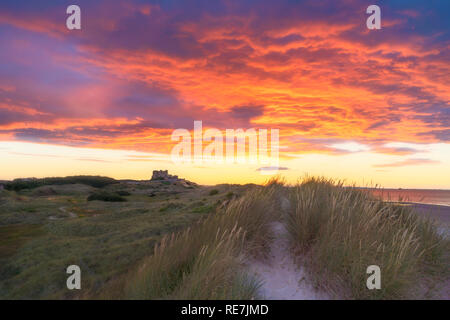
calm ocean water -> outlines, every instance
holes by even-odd
[[[434,190],[412,189],[369,189],[375,196],[381,197],[383,200],[390,201],[412,202],[416,203],[430,204],[450,206],[450,190]]]

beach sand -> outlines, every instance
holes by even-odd
[[[252,260],[249,264],[249,269],[251,273],[257,276],[262,283],[260,290],[260,294],[264,299],[273,300],[323,300],[332,299],[324,292],[317,291],[311,284],[306,272],[302,267],[297,265],[291,252],[286,230],[284,225],[280,222],[274,222],[271,226],[275,238],[270,247],[269,257],[265,261]]]
[[[319,291],[311,285],[308,275],[304,269],[296,264],[292,255],[287,237],[285,226],[280,222],[275,222],[271,225],[275,239],[271,245],[268,259],[263,261],[253,260],[249,261],[249,271],[258,277],[262,282],[260,293],[265,299],[298,300],[316,300],[333,299],[327,293]],[[444,235],[450,235],[450,206],[446,206],[416,203],[401,203],[412,206],[418,214],[425,217],[429,217],[437,222],[439,232]],[[448,299],[450,284],[446,279],[439,287],[436,294],[438,298]],[[282,198],[282,205],[286,211],[290,204],[286,198]]]
[[[429,217],[435,220],[440,223],[442,223],[446,225],[450,225],[450,206],[434,205],[428,204],[412,203],[411,206],[413,206],[416,212],[421,215]]]
[[[440,234],[446,236],[450,236],[450,206],[436,205],[428,204],[412,203],[408,205],[410,205],[414,208],[415,212],[422,216],[431,218],[433,220],[438,224],[437,228]]]

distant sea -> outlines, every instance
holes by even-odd
[[[450,206],[450,190],[441,190],[419,189],[369,189],[370,192],[376,196],[381,198],[386,201],[403,202],[408,202],[426,204],[439,205]]]

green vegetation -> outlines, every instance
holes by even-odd
[[[420,218],[407,207],[379,201],[367,193],[355,188],[344,188],[342,184],[322,178],[308,178],[291,190],[291,208],[288,213],[286,225],[293,244],[306,256],[306,266],[319,285],[335,291],[341,296],[360,299],[375,298],[389,299],[406,297],[414,295],[413,291],[424,278],[438,274],[448,273],[448,261],[445,256],[449,248],[449,241],[438,235],[436,227],[428,220]],[[370,265],[379,265],[382,271],[382,290],[366,290],[366,268]]]
[[[131,194],[131,193],[125,190],[120,190],[116,192],[119,196],[130,196]]]
[[[97,200],[101,201],[118,202],[123,202],[127,201],[126,198],[124,198],[118,194],[117,193],[103,192],[97,192],[92,194],[88,196],[87,201],[92,201]]]
[[[217,204],[204,204],[206,203],[202,201],[200,202],[194,203],[192,210],[192,212],[197,213],[205,213],[212,212],[215,208]]]
[[[19,191],[25,189],[31,189],[47,185],[55,185],[78,184],[76,183],[88,185],[97,188],[101,188],[111,184],[117,183],[117,181],[113,179],[108,177],[94,176],[69,176],[67,177],[54,177],[38,179],[33,178],[31,179],[16,179],[10,182],[6,183],[5,188],[6,190]]]
[[[187,228],[211,212],[195,213],[180,206],[162,213],[159,209],[167,204],[167,199],[173,199],[173,195],[148,197],[150,190],[161,192],[159,182],[144,184],[139,186],[123,183],[108,185],[100,189],[80,184],[64,185],[52,185],[52,195],[35,194],[34,190],[26,189],[11,191],[3,190],[0,195],[0,299],[70,299],[100,297],[109,291],[109,285],[127,274],[129,270],[135,271],[143,259],[153,252],[154,245],[160,242],[163,236]],[[67,276],[65,269],[72,264],[79,265],[83,271],[82,291],[69,291],[66,287]],[[114,193],[121,189],[130,193],[125,202],[85,201],[92,192],[103,192]],[[177,202],[187,204],[191,198],[196,202],[200,200],[202,195],[195,189],[171,185],[168,192],[179,192]],[[212,199],[204,203],[205,207],[214,203]]]
[[[227,193],[225,197],[227,200],[231,200],[235,195],[234,193],[230,191],[230,192]]]
[[[247,275],[243,266],[243,255],[249,255],[261,254],[266,251],[268,241],[270,241],[270,231],[267,224],[277,218],[277,214],[272,206],[275,187],[267,188],[256,188],[224,209],[210,216],[186,231],[166,237],[155,249],[154,254],[144,261],[137,274],[125,280],[127,284],[123,286],[126,298],[137,299],[249,299],[256,298],[259,284],[257,280]]]
[[[178,209],[183,207],[183,205],[179,203],[170,203],[166,205],[159,210],[161,212],[163,212],[171,210]]]
[[[4,258],[5,259],[13,255],[26,241],[38,236],[42,233],[40,225],[20,224],[15,224],[17,225],[0,226],[0,264]]]
[[[94,187],[92,183],[54,184],[0,191],[0,299],[208,299],[260,299],[258,292],[261,282],[247,271],[248,258],[264,261],[274,237],[271,222],[280,221],[285,224],[292,247],[292,253],[307,270],[317,286],[341,298],[380,299],[424,297],[415,289],[449,280],[449,240],[439,235],[436,228],[430,221],[418,217],[409,207],[379,201],[361,189],[345,187],[340,183],[321,178],[309,178],[295,186],[286,186],[276,179],[264,186],[250,185],[218,185],[213,188],[173,183],[169,185],[156,181],[135,184],[123,182],[104,184]],[[82,291],[66,290],[66,267],[72,264],[79,265],[83,271]],[[366,290],[366,267],[377,264],[382,269],[382,290]],[[223,195],[219,197],[204,197],[208,195]]]
[[[215,189],[212,189],[209,193],[210,197],[211,196],[215,195],[219,193],[219,190]]]

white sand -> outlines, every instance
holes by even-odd
[[[315,290],[308,281],[306,272],[295,264],[289,249],[289,243],[286,234],[287,232],[284,225],[280,222],[275,222],[271,225],[275,238],[270,247],[270,251],[268,259],[263,261],[259,261],[253,260],[249,262],[249,270],[264,282],[260,290],[260,294],[266,299],[293,300],[304,300],[331,299],[326,294]]]

